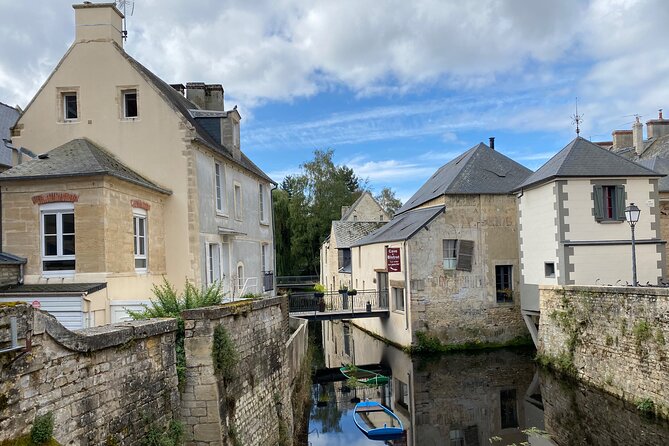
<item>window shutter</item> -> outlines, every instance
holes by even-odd
[[[469,240],[458,240],[458,253],[457,264],[456,269],[462,271],[470,271],[472,270],[474,242]]]
[[[594,210],[595,221],[599,221],[603,220],[604,212],[603,193],[603,189],[601,185],[595,185],[593,188]]]
[[[343,268],[345,263],[344,258],[344,253],[342,249],[338,249],[338,267],[339,269]]]
[[[623,185],[616,185],[615,189],[616,209],[616,219],[619,221],[625,221],[625,216],[624,212],[625,208],[625,189]]]

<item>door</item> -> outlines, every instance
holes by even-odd
[[[379,304],[380,308],[388,308],[388,302],[389,298],[388,293],[388,272],[377,272],[377,289],[379,297]]]
[[[231,275],[230,272],[230,245],[227,241],[221,244],[221,255],[222,281],[222,291],[225,296],[230,296],[231,289],[230,286]]]

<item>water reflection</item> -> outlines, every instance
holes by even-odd
[[[523,350],[502,350],[474,353],[451,354],[431,359],[412,358],[401,351],[376,340],[354,326],[339,322],[323,322],[322,331],[325,368],[332,372],[319,374],[319,381],[313,388],[314,406],[311,413],[309,440],[310,445],[381,445],[385,443],[368,440],[355,426],[352,415],[355,404],[364,399],[379,401],[397,414],[407,429],[407,439],[385,444],[427,446],[437,445],[460,446],[506,445],[526,442],[532,446],[611,445],[669,445],[669,424],[643,418],[636,409],[600,392],[563,381],[547,373],[538,373],[532,360],[534,352]],[[371,388],[354,388],[337,373],[340,365],[352,363],[364,368],[378,367],[393,378],[387,385]],[[548,430],[549,439],[540,433]]]

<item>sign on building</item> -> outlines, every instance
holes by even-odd
[[[401,272],[400,248],[392,248],[388,247],[386,250],[386,256],[387,272]]]

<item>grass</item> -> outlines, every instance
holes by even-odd
[[[530,336],[519,336],[508,341],[504,342],[470,342],[459,344],[446,344],[441,342],[437,337],[421,331],[416,331],[417,344],[406,349],[412,355],[436,354],[465,351],[495,349],[513,347],[521,347],[534,346]]]

